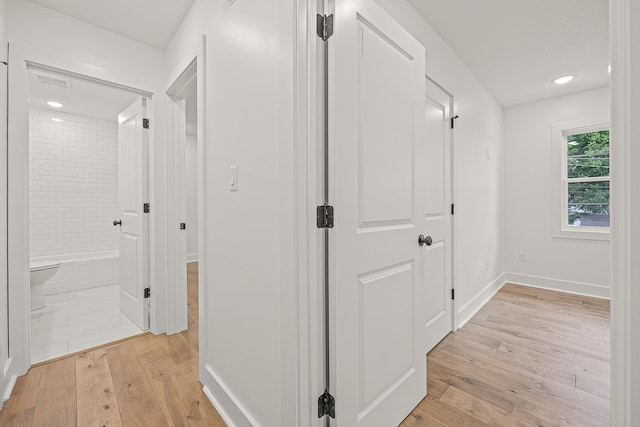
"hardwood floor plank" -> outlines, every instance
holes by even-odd
[[[110,348],[107,351],[108,362],[111,368],[112,376],[122,420],[125,426],[165,426],[169,425],[163,414],[143,367],[131,342],[126,342]]]
[[[100,349],[76,356],[76,376],[78,399],[77,403],[78,413],[78,425],[83,426],[122,426],[119,406],[117,400],[105,349]]]
[[[38,366],[29,370],[27,374],[17,379],[13,392],[10,399],[4,403],[2,411],[0,411],[0,421],[9,419],[16,414],[26,411],[35,407],[37,399],[39,383],[41,378],[42,366]],[[12,425],[10,424],[1,424],[4,425]]]
[[[554,365],[534,364],[530,359],[522,358],[513,358],[511,353],[497,351],[491,354],[489,359],[487,355],[456,343],[448,343],[441,349],[440,354],[456,357],[457,355],[464,354],[469,363],[473,365],[478,360],[482,360],[485,365],[491,367],[496,371],[504,369],[508,372],[521,372],[526,374],[531,377],[533,376],[574,387],[576,382],[576,375],[568,370]]]
[[[189,330],[170,336],[145,334],[84,351],[74,355],[32,367],[27,374],[18,379],[11,397],[0,412],[0,427],[45,426],[154,426],[200,426],[223,427],[227,426],[204,393],[198,378],[198,275],[197,263],[189,263],[187,267],[188,276]]]
[[[165,333],[160,335],[152,335],[141,337],[133,341],[132,342],[141,364],[145,364],[168,357],[169,355],[169,345],[167,342]]]
[[[222,426],[212,407],[200,387],[195,386],[198,376],[198,369],[197,360],[191,360],[176,364],[170,357],[163,359],[145,365],[145,370],[167,419],[171,420],[174,425],[203,426]]]
[[[609,376],[609,305],[607,301],[512,285],[507,285],[468,322],[463,329],[446,337],[427,357],[427,396],[402,423],[401,427],[450,426],[581,426],[610,427]],[[32,368],[27,375],[18,379],[13,395],[0,413],[0,426],[72,426],[76,425],[173,426],[225,426],[224,422],[204,394],[198,380],[197,323],[197,269],[189,263],[189,330],[176,335],[145,335],[76,356]],[[109,416],[118,411],[121,423]],[[103,391],[110,388],[116,392],[110,394]]]
[[[427,360],[428,379],[427,383],[428,395],[405,420],[401,426],[440,425],[455,426],[478,422],[494,426],[610,426],[609,375],[609,302],[604,300],[514,285],[506,285],[460,330],[448,336],[429,353]]]
[[[401,423],[399,427],[449,427],[448,425],[441,422],[431,417],[427,414],[423,413],[422,409],[417,408]]]
[[[476,397],[454,387],[449,387],[439,400],[491,426],[518,427],[530,427],[535,425],[534,423],[514,417],[511,413],[498,408],[486,402],[480,398]]]
[[[436,358],[430,358],[427,364],[428,373],[427,377],[432,376],[437,379],[459,389],[463,390],[475,396],[482,396],[484,400],[499,408],[507,411],[511,411],[515,405],[516,395],[513,391],[503,388],[496,387],[491,380],[487,381],[479,378],[473,373],[471,375],[467,375],[456,370],[443,365]]]
[[[31,408],[9,415],[0,419],[0,426],[4,427],[33,426],[33,416],[35,411],[35,407],[31,407]]]
[[[172,335],[168,335],[166,338],[169,350],[169,355],[174,363],[180,363],[198,358],[198,353],[187,340],[182,334],[174,334]]]
[[[75,358],[70,358],[64,359],[42,366],[42,371],[38,389],[37,402],[34,413],[32,426],[36,427],[44,426],[49,427],[57,426],[60,427],[66,427],[77,426],[77,402]]]
[[[419,410],[415,411],[422,419],[431,420],[446,426],[483,427],[488,427],[489,425],[474,417],[463,412],[456,408],[449,405],[441,400],[437,400],[426,398],[419,404]],[[399,427],[405,427],[404,421]],[[410,422],[412,420],[408,417],[407,417]]]
[[[516,416],[530,420],[540,426],[561,427],[569,426],[582,427],[597,427],[610,426],[610,422],[603,421],[599,419],[594,419],[587,417],[581,417],[579,420],[574,418],[575,414],[570,414],[569,411],[561,409],[559,410],[557,406],[551,406],[535,404],[519,397],[517,400],[513,413]]]

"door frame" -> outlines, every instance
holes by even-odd
[[[455,136],[455,126],[449,128],[449,164],[450,186],[450,203],[455,206]],[[451,213],[450,226],[450,253],[451,261],[450,265],[451,289],[455,291],[455,250],[456,246],[455,241],[455,215]],[[433,84],[449,97],[449,120],[455,121],[455,99],[454,95],[437,82],[437,81],[427,74],[425,74],[425,78]],[[454,332],[458,329],[457,324],[458,317],[456,300],[453,297],[450,301],[451,305],[451,326],[450,331]]]
[[[153,94],[157,89],[147,80],[123,74],[114,69],[100,68],[72,59],[60,57],[48,52],[11,44],[9,56],[9,75],[10,89],[8,99],[9,106],[8,143],[8,220],[11,225],[8,231],[8,246],[12,250],[8,252],[9,342],[10,350],[9,359],[5,367],[5,375],[15,377],[25,374],[30,366],[30,323],[29,218],[29,135],[27,69],[33,67],[65,74],[137,93],[150,99],[149,114],[152,121],[155,113]],[[156,289],[165,287],[155,273],[155,265],[162,265],[163,247],[155,242],[150,248],[150,281],[156,285]],[[154,298],[151,302],[151,330],[157,334],[165,326],[157,324],[155,314],[164,309]],[[150,143],[150,199],[155,194],[154,187],[153,161],[160,150]],[[153,212],[149,218],[151,232],[149,237],[152,242],[158,221]],[[151,142],[157,139],[152,126],[149,137]]]
[[[632,181],[633,160],[638,158],[638,154],[632,151],[632,139],[637,136],[638,127],[633,125],[632,113],[637,112],[638,101],[633,99],[635,85],[639,78],[633,77],[633,71],[637,66],[637,55],[632,54],[632,49],[637,48],[638,43],[632,41],[637,32],[632,31],[632,18],[638,16],[636,5],[630,0],[609,0],[610,47],[611,121],[610,129],[616,149],[611,151],[612,174],[611,185],[612,216],[611,227],[611,284],[611,395],[612,425],[628,426],[639,423],[640,414],[634,401],[640,391],[638,372],[633,367],[640,349],[638,326],[633,316],[640,298],[638,293],[633,291],[637,284],[632,268],[637,261],[633,257],[634,249],[638,247],[631,234],[631,225],[636,214],[632,211],[633,203],[638,201],[637,193],[638,183]]]
[[[207,223],[206,184],[207,180],[206,163],[207,147],[206,120],[206,37],[204,33],[185,55],[168,79],[164,96],[166,104],[166,126],[167,160],[165,165],[167,173],[167,255],[167,276],[171,284],[167,290],[167,333],[171,334],[186,330],[188,325],[186,258],[186,232],[178,227],[180,222],[185,222],[183,196],[185,189],[184,163],[186,137],[185,112],[178,103],[184,104],[185,96],[193,84],[197,84],[197,194],[198,202],[197,217],[199,237],[198,241],[199,329],[201,372],[205,369],[202,364],[205,360],[207,329],[205,280],[207,276],[207,239],[202,237],[207,235]]]
[[[293,425],[325,426],[325,418],[318,418],[317,400],[324,390],[324,366],[323,337],[324,326],[323,303],[323,268],[322,231],[316,227],[316,206],[323,204],[323,146],[324,142],[323,115],[323,43],[316,33],[316,16],[328,10],[327,0],[296,0],[296,21],[294,69],[295,91],[294,100],[295,104],[294,135],[295,141],[293,157],[295,182],[294,193],[294,227],[295,239],[294,246],[297,250],[294,277],[297,286],[294,293],[295,319],[297,325],[293,350],[297,353],[295,387],[282,401],[282,414],[290,412],[290,402],[295,401],[297,409]]]

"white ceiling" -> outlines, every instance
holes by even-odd
[[[35,108],[52,110],[52,116],[57,112],[61,112],[89,117],[98,118],[115,122],[119,113],[134,102],[140,95],[124,90],[53,72],[30,68],[28,73],[29,105]],[[43,83],[42,78],[66,83],[67,87],[63,88]],[[65,105],[60,108],[53,108],[47,105],[46,101],[56,101]]]
[[[552,97],[608,85],[608,0],[408,0],[424,17],[461,58],[504,108]],[[194,0],[30,0],[36,3],[160,49],[165,48]],[[564,86],[552,85],[551,80],[563,74],[577,74],[577,79]]]
[[[608,85],[608,0],[408,0],[449,45],[494,96],[503,107],[507,107],[552,97]],[[578,78],[564,87],[551,84],[552,79],[565,74],[576,74]]]
[[[86,22],[157,48],[164,51],[194,0],[30,0],[33,2]]]

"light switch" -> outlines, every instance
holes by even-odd
[[[229,190],[232,191],[237,191],[238,189],[238,181],[237,166],[235,165],[230,167],[230,183]]]
[[[490,160],[491,158],[491,153],[490,148],[486,148],[485,152],[486,156],[486,160]]]

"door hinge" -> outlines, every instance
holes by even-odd
[[[144,203],[143,206],[143,212],[146,213],[150,213],[150,203]]]
[[[333,206],[329,205],[322,205],[317,207],[317,228],[334,228],[334,210]]]
[[[454,300],[455,300],[455,289],[452,288],[451,291],[451,299]]]
[[[451,215],[454,215],[455,209],[454,210],[454,205],[452,202],[451,207]]]
[[[323,41],[327,41],[333,34],[334,27],[333,22],[334,14],[328,15],[323,15],[317,14],[317,34]]]
[[[149,129],[150,125],[150,120],[147,118],[143,118],[143,128],[145,129]]]
[[[146,298],[150,298],[151,292],[150,293],[150,288],[148,287],[144,289],[144,296],[145,300]]]
[[[332,418],[335,418],[335,400],[333,396],[326,390],[323,394],[319,396],[318,401],[318,418],[322,418],[323,416],[328,415]]]

